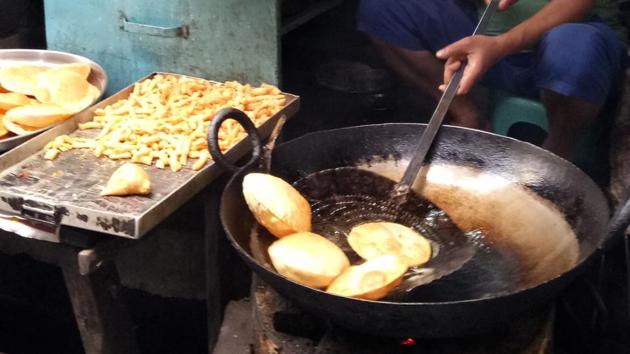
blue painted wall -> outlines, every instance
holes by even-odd
[[[235,80],[257,84],[263,81],[274,84],[279,83],[279,17],[277,0],[155,0],[151,1],[129,0],[100,1],[96,0],[45,0],[46,35],[49,49],[71,52],[88,57],[102,65],[110,77],[109,95],[151,72],[158,71],[167,71],[197,76],[220,81]],[[129,21],[157,26],[174,27],[184,24],[188,26],[190,35],[187,39],[180,37],[169,38],[129,32],[122,30],[123,16]]]

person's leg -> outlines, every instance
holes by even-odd
[[[543,147],[560,156],[567,158],[573,157],[575,145],[581,134],[596,120],[612,86],[621,71],[621,60],[623,53],[623,47],[615,32],[604,24],[595,22],[575,23],[558,26],[545,35],[538,49],[539,53],[538,65],[536,69],[536,83],[541,92],[542,101],[547,110],[549,119],[549,134]]]
[[[550,90],[543,90],[542,97],[542,101],[545,106],[548,113],[549,123],[549,133],[542,147],[560,156],[569,159],[573,158],[575,146],[579,138],[596,119],[600,111],[602,105],[589,102],[578,98],[562,95]]]
[[[442,82],[443,78],[443,63],[436,59],[432,53],[427,51],[414,51],[394,46],[384,42],[376,38],[371,38],[380,55],[395,73],[415,90],[417,94],[427,96],[433,99],[437,102],[441,96],[442,92],[437,89]],[[449,124],[479,129],[483,127],[481,120],[481,115],[477,106],[469,96],[457,96],[453,101],[449,110],[448,120]]]
[[[434,52],[443,47],[472,33],[474,29],[474,14],[465,10],[457,0],[362,0],[359,11],[359,30],[367,33],[379,53],[395,73],[421,95],[425,95],[437,101],[442,94],[437,88],[443,81],[443,63],[435,58]],[[473,128],[486,127],[480,123],[480,111],[468,96],[460,96],[454,100],[449,113],[450,123]]]

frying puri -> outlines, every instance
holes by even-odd
[[[282,275],[298,283],[315,288],[325,288],[346,269],[351,265],[345,253],[339,247],[329,240],[319,235],[308,232],[302,232],[287,236],[275,241],[268,249],[269,256],[275,269]]]
[[[276,237],[282,237],[299,232],[307,232],[311,230],[311,208],[309,202],[292,186],[280,178],[268,174],[258,173],[250,173],[243,178],[243,194],[247,204],[257,221]]]
[[[371,300],[378,300],[384,297],[401,282],[404,274],[408,269],[406,262],[400,256],[393,254],[389,254],[369,259],[364,264],[349,267],[330,284],[326,291],[332,294],[342,296]]]
[[[423,265],[430,260],[432,252],[431,243],[419,233],[412,229],[401,224],[390,222],[372,222],[363,224],[353,227],[348,236],[348,241],[352,249],[360,256],[364,259],[371,259],[388,254],[395,254],[400,256],[403,261],[410,267]]]

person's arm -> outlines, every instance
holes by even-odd
[[[530,47],[537,43],[547,31],[561,24],[582,20],[594,6],[595,0],[552,0],[535,15],[503,34],[492,37],[480,35],[467,37],[444,48],[436,53],[437,57],[446,60],[444,75],[444,82],[448,83],[456,70],[460,67],[463,60],[467,61],[467,65],[464,71],[458,94],[467,94],[476,81],[493,65],[504,57]],[[503,9],[516,1],[510,0],[503,0],[499,9]],[[444,90],[446,85],[442,84],[439,89]]]

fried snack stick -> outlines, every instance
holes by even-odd
[[[235,82],[215,83],[200,79],[162,75],[157,75],[135,85],[129,97],[96,111],[93,120],[79,125],[79,129],[100,129],[99,135],[78,147],[72,142],[78,138],[68,136],[60,137],[47,145],[46,150],[59,149],[59,145],[68,139],[71,148],[85,148],[93,150],[95,156],[113,159],[129,159],[134,162],[164,168],[169,167],[174,171],[179,171],[191,160],[191,169],[198,170],[203,168],[210,159],[205,135],[214,116],[219,110],[228,107],[233,107],[244,111],[258,127],[284,106],[285,98],[278,88],[265,84],[255,88]],[[219,145],[222,151],[226,151],[240,141],[246,134],[243,128],[232,119],[224,123],[219,133]],[[58,154],[50,153],[50,157],[55,158]]]

